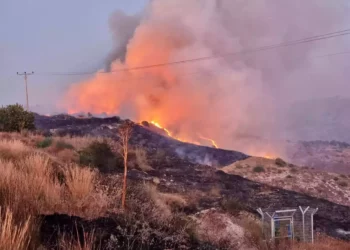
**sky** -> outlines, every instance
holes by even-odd
[[[25,104],[25,90],[23,77],[17,76],[15,72],[34,71],[34,75],[28,78],[30,106],[45,105],[59,96],[70,83],[82,80],[82,76],[45,76],[39,74],[46,72],[67,72],[95,71],[102,68],[106,58],[111,49],[112,38],[108,23],[111,14],[118,9],[130,14],[141,12],[148,0],[105,0],[101,1],[91,0],[62,0],[58,1],[36,0],[0,0],[0,105],[4,105],[16,103]]]

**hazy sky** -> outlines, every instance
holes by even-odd
[[[39,74],[29,77],[30,105],[50,103],[50,99],[55,98],[68,83],[78,81],[82,78],[78,76],[40,76],[39,72],[94,71],[103,67],[104,61],[110,51],[112,39],[109,29],[108,20],[112,12],[120,9],[130,14],[139,12],[149,0],[105,0],[101,1],[91,0],[76,0],[72,1],[66,0],[55,1],[39,0],[0,0],[0,105],[14,103],[25,103],[24,79],[16,75],[16,71],[34,71]]]

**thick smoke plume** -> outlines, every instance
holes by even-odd
[[[118,114],[139,121],[155,121],[172,131],[175,135],[195,141],[200,136],[213,138],[223,148],[236,149],[255,154],[273,153],[282,154],[277,143],[269,144],[270,139],[291,137],[284,129],[289,121],[286,113],[291,103],[297,100],[314,98],[337,94],[349,89],[339,77],[345,73],[348,66],[344,59],[335,61],[341,66],[334,67],[326,58],[315,58],[315,56],[341,51],[349,41],[345,38],[336,38],[266,51],[220,57],[215,59],[128,71],[113,72],[121,69],[138,67],[243,51],[262,46],[275,44],[344,29],[349,20],[349,5],[344,1],[314,0],[234,0],[152,0],[142,15],[129,16],[119,11],[112,15],[110,25],[115,43],[105,69],[88,80],[71,86],[65,99],[65,105],[72,112],[82,111],[96,113]],[[260,140],[260,144],[250,142]],[[336,76],[339,81],[332,80]]]

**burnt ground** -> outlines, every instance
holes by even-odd
[[[256,208],[273,208],[307,206],[320,209],[315,216],[315,231],[323,232],[334,237],[350,240],[350,235],[336,233],[340,229],[350,232],[350,207],[339,205],[325,200],[312,197],[304,194],[277,188],[251,181],[240,176],[227,174],[208,165],[223,166],[242,159],[249,157],[243,153],[206,147],[183,143],[155,133],[150,130],[139,125],[135,125],[131,144],[144,146],[150,155],[160,149],[165,151],[166,160],[152,163],[153,170],[147,173],[136,170],[129,171],[129,178],[135,181],[151,181],[154,177],[158,177],[160,181],[159,186],[160,190],[184,193],[195,190],[208,193],[214,187],[219,187],[222,197],[215,198],[208,196],[203,197],[196,208],[188,213],[219,206],[222,199],[233,199],[242,204],[242,209],[248,212],[256,214]],[[38,129],[51,133],[58,134],[87,135],[102,136],[117,139],[117,132],[118,126],[122,121],[117,117],[105,119],[79,119],[68,116],[42,117],[36,115],[36,124]],[[92,225],[96,228],[106,227],[107,238],[116,233],[114,224],[116,219],[111,217],[92,221],[88,221],[64,215],[54,215],[43,218],[42,235],[53,235],[56,229],[78,223],[88,229]],[[203,164],[207,162],[212,164]]]

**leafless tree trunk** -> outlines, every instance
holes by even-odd
[[[133,124],[129,122],[125,122],[125,123],[121,125],[118,132],[119,132],[120,146],[120,154],[122,155],[124,162],[124,175],[123,179],[122,198],[122,208],[124,211],[125,207],[126,196],[127,186],[127,181],[128,161],[128,147],[129,139],[130,139],[133,127]]]

